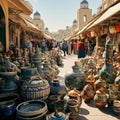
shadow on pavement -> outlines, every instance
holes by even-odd
[[[91,107],[97,108],[93,100],[91,100],[91,101],[86,103],[85,101],[85,104]]]
[[[117,120],[120,120],[120,115],[116,115],[113,111],[112,108],[108,107],[106,107],[102,109],[99,110],[104,113],[115,117],[119,119]]]
[[[89,111],[88,110],[84,108],[80,108],[80,114],[84,115],[88,115],[89,113]]]
[[[76,120],[88,120],[86,117],[79,115],[76,117]]]

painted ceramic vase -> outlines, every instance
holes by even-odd
[[[118,100],[114,100],[113,105],[113,110],[116,115],[120,115],[120,101]]]
[[[17,115],[17,119],[24,120],[43,120],[48,110],[47,105],[44,101],[36,100],[32,100],[30,101],[26,101],[21,103],[16,107]]]
[[[109,100],[109,101],[113,101],[118,99],[118,89],[119,89],[117,84],[109,84],[108,88]]]
[[[76,89],[81,91],[83,88],[85,84],[85,76],[83,71],[81,71],[77,65],[75,65],[72,67],[73,71],[72,72],[68,72],[65,76],[65,85],[66,85],[68,89],[72,90],[72,89],[76,88]]]
[[[45,75],[45,79],[48,80],[48,81],[51,85],[52,80],[56,78],[57,76],[57,75],[54,69],[51,67],[49,62],[45,60],[43,64],[43,69],[42,69]]]
[[[102,91],[98,90],[97,90],[95,95],[94,98],[94,102],[99,109],[100,109],[104,108],[108,101],[108,98],[107,94]]]
[[[65,86],[60,84],[60,80],[58,79],[54,79],[52,82],[51,86],[50,87],[50,94],[56,95],[60,95],[64,96],[67,92],[66,87]]]
[[[67,113],[71,113],[75,115],[79,114],[80,110],[79,105],[79,101],[74,99],[69,99],[65,105],[64,106],[64,111]]]
[[[106,92],[107,86],[105,79],[104,81],[100,76],[99,79],[95,81],[94,86],[94,87],[96,91],[100,89],[101,89],[105,90],[103,91]]]
[[[0,88],[0,89],[2,93],[5,92],[3,93],[8,92],[14,92],[14,93],[18,92],[18,87],[16,83],[15,82],[15,78],[17,74],[17,72],[0,72],[0,75],[2,79],[0,81],[0,85],[1,83]]]
[[[85,79],[86,84],[90,84],[94,89],[94,85],[95,79],[94,74],[93,76],[92,74],[88,76],[86,80]]]
[[[50,112],[54,112],[56,109],[61,112],[63,111],[64,107],[63,108],[64,104],[64,101],[62,100],[60,95],[50,95],[47,101],[48,105],[47,103],[48,107],[48,108]]]
[[[63,113],[64,112],[58,112],[56,109],[55,112],[46,116],[46,120],[68,120],[68,116]]]
[[[44,99],[43,100],[47,99],[50,93],[50,88],[49,84],[47,80],[44,80],[37,76],[38,77],[33,76],[35,77],[31,77],[30,79],[23,83],[23,85],[21,87],[21,95],[24,100],[40,99]]]
[[[65,95],[64,99],[64,103],[67,104],[67,102],[71,99],[77,100],[78,101],[78,105],[79,109],[82,103],[82,98],[81,94],[78,90],[74,89],[72,90],[70,90],[67,95]]]
[[[83,89],[82,94],[82,98],[83,98],[85,102],[91,102],[89,101],[93,99],[95,94],[95,90],[94,90],[92,85],[88,84],[86,84]]]
[[[42,79],[39,74],[37,70],[37,68],[25,67],[24,66],[21,70],[21,78],[22,78],[21,82],[22,80],[21,88],[20,92],[21,90],[21,96],[22,96],[24,100],[39,99],[46,99],[48,96],[50,92],[50,87],[48,82],[47,81],[47,80]]]
[[[37,69],[41,77],[44,78],[45,77],[44,73],[42,69],[43,68],[42,61],[43,61],[41,52],[40,51],[38,47],[36,51],[36,52],[32,57],[32,61],[35,66],[36,68],[37,66]]]
[[[113,50],[113,46],[112,39],[108,39],[106,42],[105,49],[105,53],[104,64],[101,70],[100,71],[100,77],[108,83],[106,84],[113,84],[116,77],[116,72],[113,66],[113,59],[112,61],[113,53],[112,55]]]

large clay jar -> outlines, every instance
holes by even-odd
[[[28,78],[30,79],[23,83],[23,85],[21,87],[21,95],[24,100],[40,99],[43,99],[44,100],[48,98],[50,92],[50,88],[49,84],[47,80],[42,80],[40,77],[36,76],[38,77],[33,76],[35,77]]]
[[[36,100],[32,100],[30,101],[26,101],[22,103],[21,103],[16,107],[17,115],[17,119],[22,120],[43,120],[44,119],[46,114],[48,110],[47,105],[44,101]]]
[[[98,90],[97,90],[95,95],[94,98],[94,102],[99,109],[100,109],[104,108],[108,101],[108,98],[106,93],[102,91]]]
[[[92,85],[88,84],[86,85],[85,85],[82,92],[82,96],[85,102],[91,102],[89,101],[93,99],[95,94],[95,90],[93,89]]]
[[[113,50],[113,43],[111,38],[106,41],[105,49],[105,53],[104,64],[101,70],[100,71],[100,77],[104,80],[105,80],[107,84],[113,84],[116,77],[116,71],[113,66],[113,60],[112,62],[113,52],[112,54]]]
[[[65,86],[60,84],[60,80],[58,79],[54,79],[52,82],[51,86],[50,87],[50,94],[57,95],[59,95],[64,96],[67,92],[66,87]]]
[[[65,76],[65,84],[67,87],[67,88],[71,90],[72,89],[76,88],[76,89],[81,91],[83,88],[85,84],[85,76],[83,71],[81,71],[77,65],[75,65],[72,67],[73,71],[72,72],[68,72]]]

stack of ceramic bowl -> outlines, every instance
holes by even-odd
[[[45,117],[45,113],[46,114],[48,110],[47,105],[45,102],[38,100],[33,100],[29,101],[26,101],[22,103],[21,103],[16,107],[17,113],[17,119],[22,120],[41,120]]]

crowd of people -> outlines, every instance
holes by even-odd
[[[86,55],[91,56],[95,46],[96,46],[96,44],[95,40],[90,40],[78,39],[80,40],[75,40],[67,41],[63,40],[60,44],[61,44],[60,47],[60,49],[62,49],[64,53],[64,56],[74,54],[78,55],[78,60],[80,58],[84,58]]]
[[[90,40],[89,42],[82,39],[83,40],[72,40],[64,41],[66,40],[59,41],[51,40],[47,40],[43,38],[43,39],[34,38],[34,40],[29,37],[29,35],[25,35],[21,40],[20,43],[20,47],[21,49],[28,48],[31,53],[34,47],[35,48],[39,47],[44,54],[45,51],[49,51],[52,50],[52,49],[57,47],[62,50],[64,54],[63,54],[64,56],[74,54],[78,55],[78,58],[81,58],[86,56],[87,55],[91,56],[89,55],[91,55],[95,45],[95,43],[93,44]],[[14,45],[14,42],[10,42],[10,51],[11,49],[14,53],[15,48],[16,50],[16,45]],[[3,47],[0,42],[0,51],[4,50],[3,49]],[[9,54],[9,51],[8,52]]]

